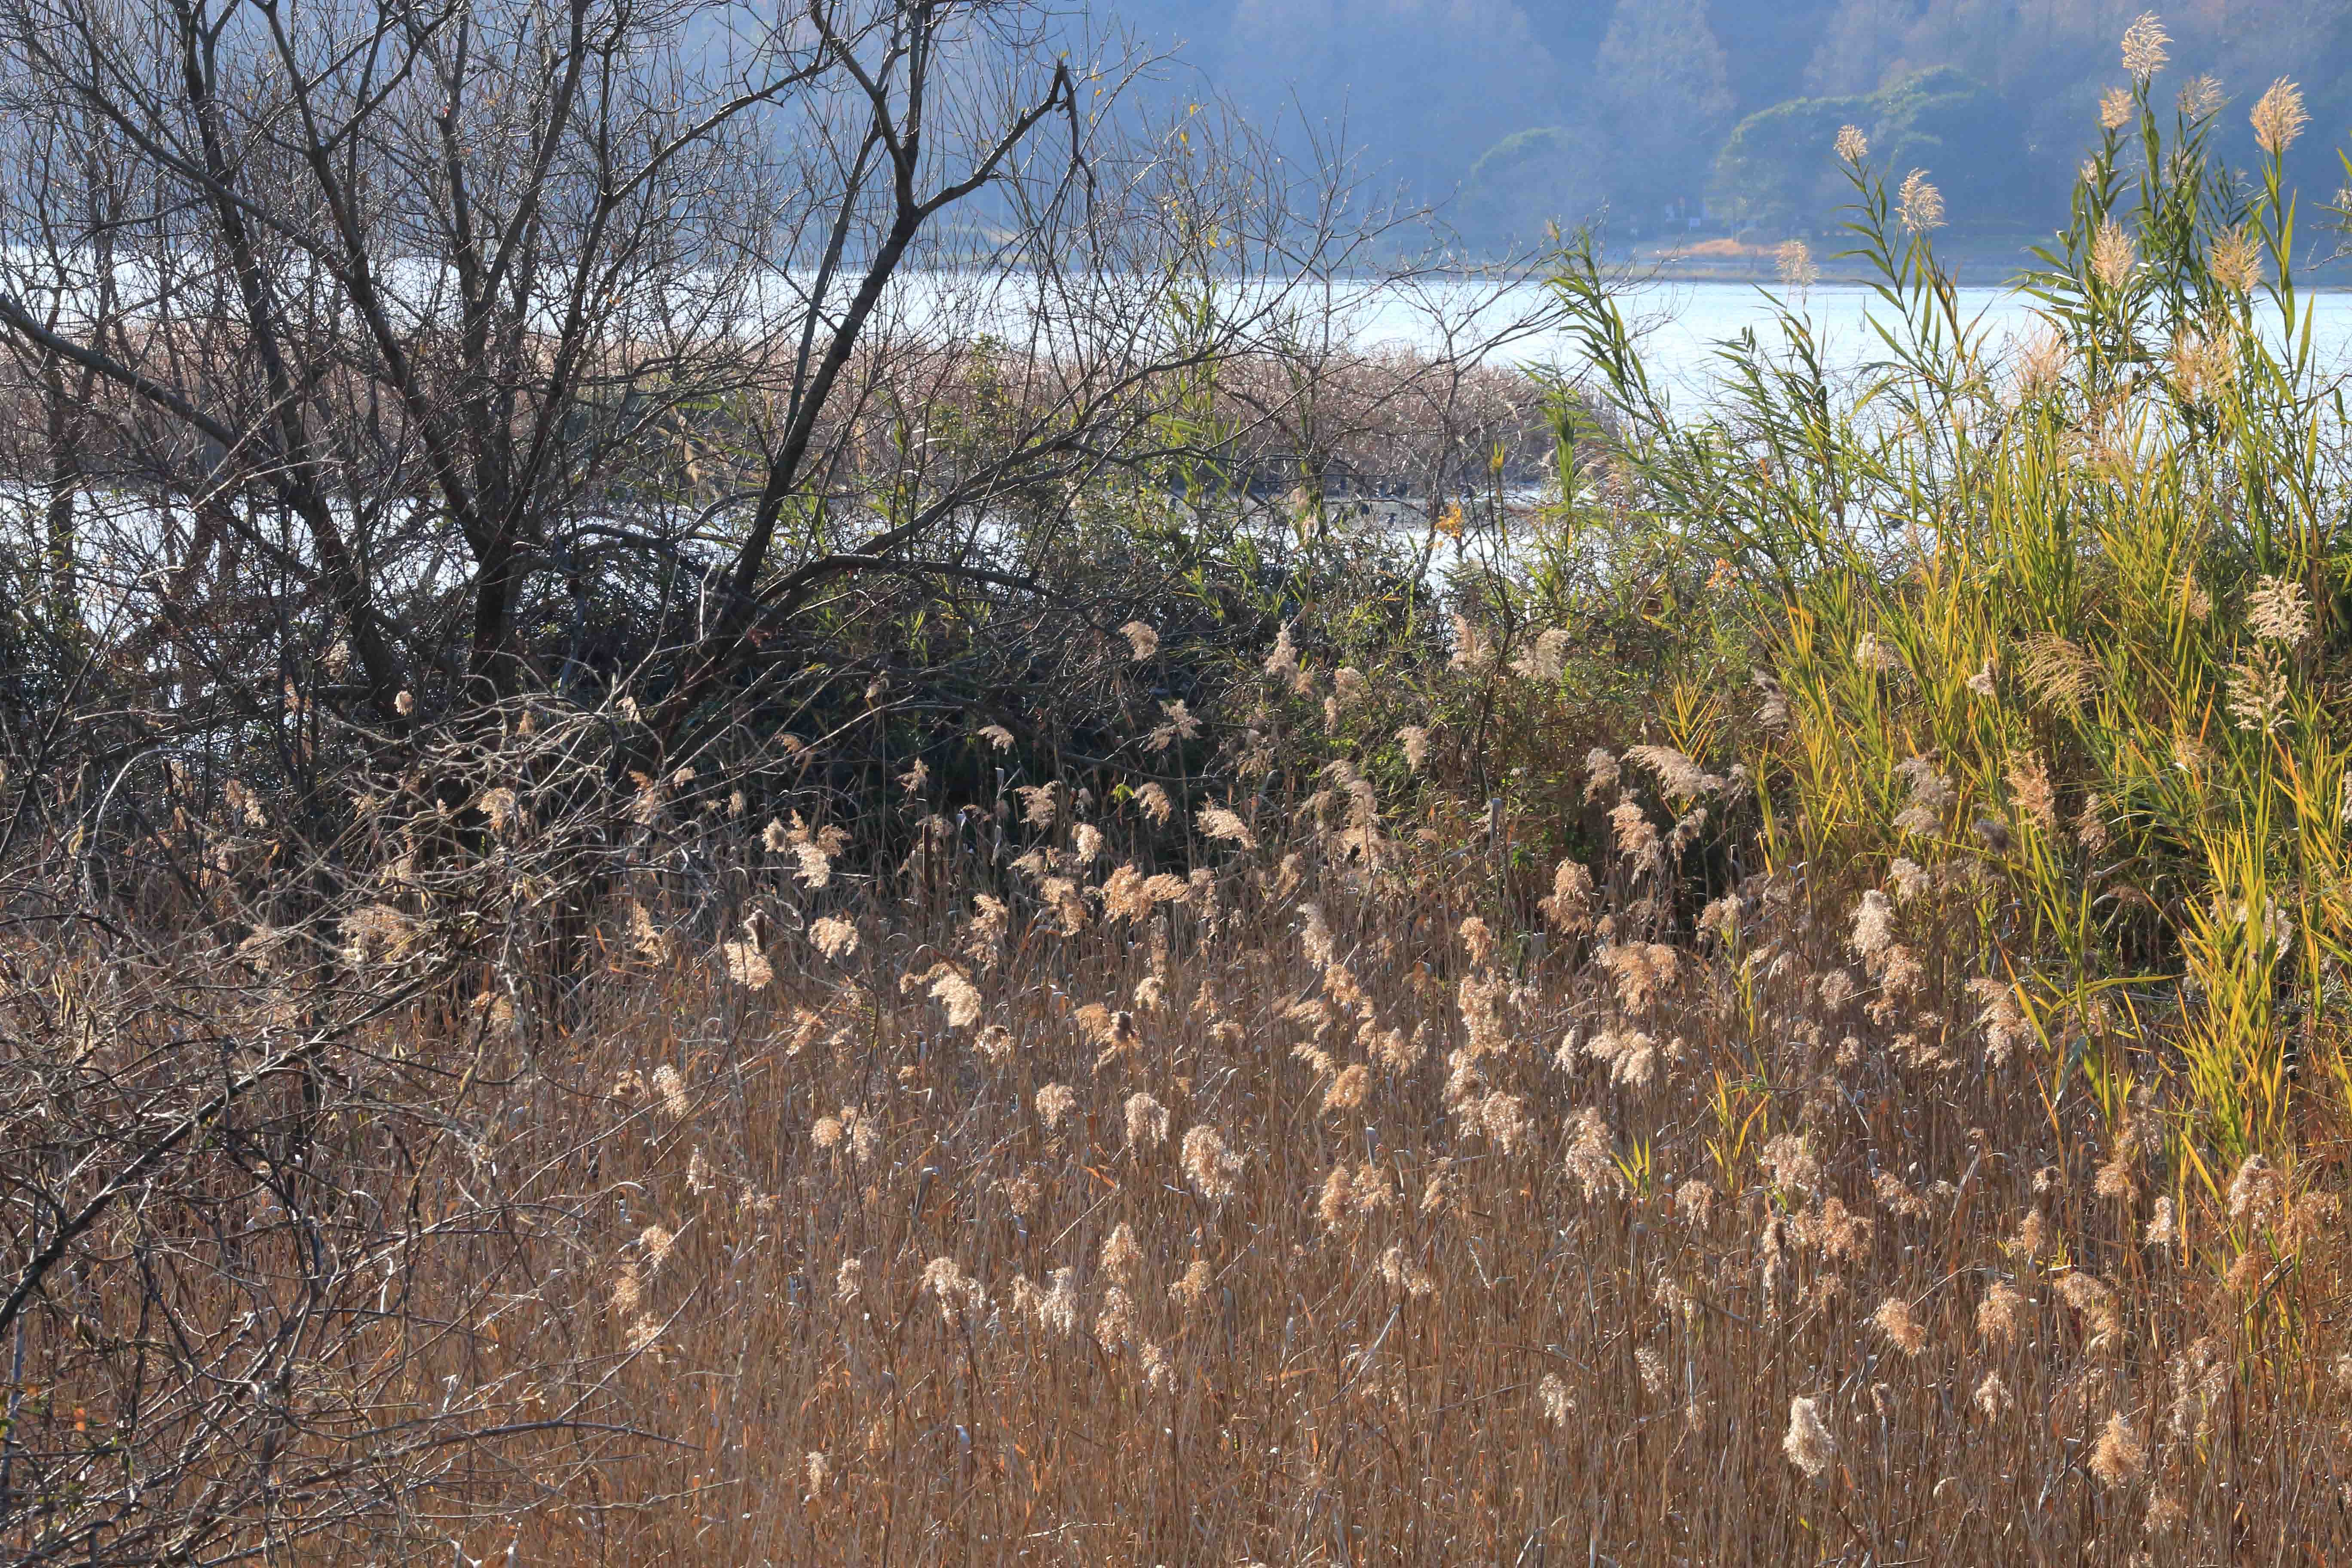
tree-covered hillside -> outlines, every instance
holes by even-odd
[[[1229,93],[1259,120],[1345,139],[1370,172],[1429,198],[1456,196],[1455,221],[1477,240],[1533,236],[1549,220],[1578,221],[1606,210],[1612,233],[1626,237],[1702,221],[1761,237],[1827,225],[1838,196],[1822,123],[1862,125],[1884,156],[1927,169],[1945,192],[1958,228],[2047,226],[2059,219],[2102,94],[2124,79],[2114,40],[2151,5],[2169,35],[2176,89],[2210,75],[2230,99],[2250,104],[2277,77],[2296,80],[2321,127],[2352,122],[2352,0],[1398,0],[1368,8],[1328,0],[1123,0],[1103,20],[1174,49],[1175,73]],[[2342,174],[2315,140],[2287,172],[2306,189],[2333,192]],[[2221,139],[2223,155],[2251,161],[2251,135],[2238,128]]]

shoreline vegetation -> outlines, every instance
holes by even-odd
[[[2352,1543],[2352,433],[2308,331],[2286,158],[2309,118],[2284,79],[2243,114],[2262,159],[2226,167],[2209,94],[2171,95],[2162,26],[2133,22],[2066,226],[2033,260],[2038,335],[1973,336],[1939,242],[1945,195],[1843,123],[1831,147],[1883,318],[1885,364],[1852,390],[1793,309],[1719,347],[1717,396],[1672,418],[1618,269],[1580,239],[1540,258],[1541,313],[1480,329],[1438,262],[1411,273],[1448,341],[1370,355],[1330,332],[1329,292],[1393,237],[1358,228],[1349,194],[1197,107],[1138,130],[1091,106],[1123,79],[1057,51],[1042,8],[823,5],[709,77],[680,66],[688,25],[758,26],[731,3],[610,14],[593,37],[526,0],[484,4],[461,36],[268,8],[209,31],[163,0],[62,0],[58,15],[0,8],[0,123],[39,130],[0,171],[7,506],[0,529],[0,1554],[28,1563],[1178,1564],[2330,1563]],[[927,223],[971,201],[1007,219],[1001,275],[1040,301],[1032,330],[882,308]],[[1486,352],[1539,330],[1573,339],[1576,375],[1495,370]],[[430,240],[451,297],[419,309],[373,280]],[[112,300],[121,254],[173,287]]]

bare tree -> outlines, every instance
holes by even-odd
[[[764,459],[730,584],[748,596],[770,568],[775,524],[803,479],[830,403],[891,279],[949,209],[1027,179],[1062,187],[1087,156],[1076,79],[1013,8],[953,4],[817,5],[776,22],[718,4],[292,7],[232,4],[11,5],[4,21],[19,136],[5,216],[9,260],[0,325],[38,374],[62,424],[84,416],[91,376],[112,390],[114,479],[272,547],[262,536],[281,513],[299,523],[293,561],[314,580],[379,724],[401,723],[399,694],[442,676],[494,696],[546,677],[517,621],[530,577],[562,555],[567,525],[613,507],[680,408],[735,402]],[[414,625],[415,560],[452,554],[462,586]],[[80,167],[102,161],[125,171],[117,202],[95,200]],[[60,428],[49,456],[62,477],[89,437]],[[1031,144],[1050,121],[1066,133],[1054,153]]]
[[[961,0],[821,0],[772,18],[725,0],[359,5],[22,0],[0,16],[16,132],[0,214],[0,332],[21,359],[20,384],[46,410],[55,538],[99,492],[139,506],[165,559],[123,595],[160,616],[205,552],[233,537],[299,584],[311,661],[352,672],[321,693],[337,712],[398,733],[419,701],[435,710],[565,684],[582,673],[559,606],[633,551],[644,580],[691,567],[697,611],[650,682],[665,693],[655,732],[669,740],[824,584],[855,573],[952,569],[919,552],[937,527],[990,492],[1102,460],[1155,371],[1244,342],[1265,301],[1195,331],[1174,310],[1175,253],[1272,234],[1263,212],[1207,211],[1235,180],[1171,179],[1168,147],[1136,139],[1120,95],[1132,66],[1073,67],[1034,8]],[[871,400],[915,339],[936,345],[992,329],[1055,384],[990,459],[948,478],[927,469],[920,506],[872,530],[836,514],[808,527]],[[1282,212],[1303,260],[1330,260],[1333,214]]]

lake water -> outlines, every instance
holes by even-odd
[[[1676,408],[1689,413],[1708,405],[1722,368],[1717,345],[1751,328],[1769,349],[1780,343],[1772,303],[1759,285],[1727,281],[1643,284],[1628,295],[1622,309],[1639,331],[1652,383],[1668,391]],[[1853,373],[1886,352],[1870,320],[1894,321],[1891,308],[1874,291],[1863,286],[1820,284],[1789,302],[1811,321],[1826,365],[1834,372]],[[1408,300],[1367,300],[1349,323],[1360,345],[1407,344],[1433,352],[1440,347],[1441,331],[1429,306]],[[2035,301],[2010,289],[1974,287],[1958,291],[1963,317],[1987,334],[1990,345],[2029,341],[2040,331]],[[2326,290],[2300,295],[2297,307],[2311,313],[2315,362],[2328,374],[2352,373],[2352,290]],[[1494,356],[1504,363],[1548,364],[1573,374],[1582,369],[1573,340],[1562,332],[1537,333],[1506,346]],[[1540,302],[1533,290],[1521,290],[1477,308],[1478,323],[1496,331]],[[1457,310],[1471,311],[1466,292],[1454,296]]]

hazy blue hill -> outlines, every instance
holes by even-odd
[[[2074,171],[2089,146],[2099,93],[2123,79],[2116,37],[2132,11],[2105,0],[2038,0],[2031,6],[1950,0],[1117,0],[1090,13],[1161,47],[1181,46],[1182,91],[1211,85],[1263,124],[1343,130],[1363,172],[1433,199],[1458,195],[1455,220],[1476,237],[1523,237],[1548,217],[1580,218],[1606,203],[1626,229],[1709,205],[1711,217],[1803,226],[1843,192],[1819,133],[1833,102],[1866,102],[1875,161],[1896,172],[1923,167],[1944,191],[1955,228],[2014,231],[2057,223]],[[2198,0],[2157,7],[2175,35],[2162,89],[2210,72],[2229,96],[2216,140],[2233,162],[2252,160],[2244,111],[2273,78],[2301,82],[2316,132],[2296,148],[2289,173],[2307,192],[2333,194],[2341,178],[2333,146],[2352,122],[2352,0]]]

